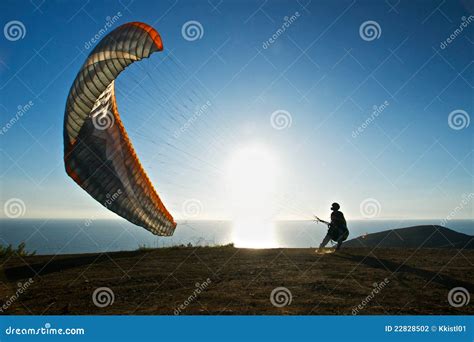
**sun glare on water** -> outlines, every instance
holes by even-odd
[[[274,198],[276,189],[278,168],[276,156],[264,146],[256,144],[247,146],[238,150],[233,154],[229,163],[227,172],[228,194],[232,208],[233,220],[233,242],[236,247],[251,248],[272,248],[276,246],[274,226],[275,202]]]

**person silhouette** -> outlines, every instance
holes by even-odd
[[[339,250],[342,244],[342,242],[346,240],[349,234],[349,232],[345,218],[342,212],[340,210],[339,212],[340,206],[338,203],[332,203],[331,210],[332,210],[331,217],[331,221],[329,222],[320,219],[316,217],[317,220],[328,225],[328,230],[326,235],[320,245],[318,251],[325,247],[330,240],[337,242],[336,250]]]

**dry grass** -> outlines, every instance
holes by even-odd
[[[338,314],[347,315],[372,292],[374,282],[379,283],[388,277],[389,283],[359,313],[366,314],[474,314],[473,304],[456,309],[448,304],[447,296],[450,289],[461,285],[473,293],[474,286],[471,282],[474,277],[474,251],[449,249],[406,250],[402,249],[344,249],[334,254],[318,255],[311,249],[284,249],[262,250],[237,249],[232,247],[200,248],[185,247],[102,254],[14,257],[2,260],[2,282],[0,298],[5,299],[15,292],[18,283],[32,277],[35,282],[5,312],[14,314],[171,314],[196,292],[196,283],[202,283],[209,277],[210,285],[181,310],[181,314],[277,314]],[[92,294],[97,287],[110,287],[116,298],[113,304],[104,308],[93,305]],[[292,303],[279,309],[272,305],[269,298],[273,289],[281,286],[288,288],[292,295]]]

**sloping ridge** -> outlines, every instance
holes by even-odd
[[[358,237],[343,243],[348,247],[363,247],[400,248],[461,248],[474,249],[474,236],[457,232],[448,228],[436,225],[423,225],[389,230]]]

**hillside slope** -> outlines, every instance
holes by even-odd
[[[345,247],[366,247],[373,248],[377,246],[383,248],[451,248],[474,249],[474,236],[463,234],[447,228],[435,225],[425,225],[396,229],[366,235],[344,242]]]

